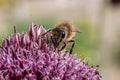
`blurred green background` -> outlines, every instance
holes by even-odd
[[[120,80],[120,75],[119,77],[120,71],[120,49],[119,51],[120,43],[120,5],[119,7],[120,0],[70,0],[0,0],[0,45],[2,44],[2,40],[7,37],[13,34],[13,26],[15,25],[17,29],[17,32],[21,33],[23,32],[27,32],[30,24],[34,23],[38,25],[44,25],[46,29],[48,29],[53,27],[59,22],[65,20],[67,20],[71,22],[78,28],[83,32],[81,34],[77,33],[75,38],[76,44],[74,49],[73,52],[75,54],[90,65],[100,65],[99,69],[103,77],[102,80]],[[70,44],[68,47],[67,45],[67,50],[69,50]]]

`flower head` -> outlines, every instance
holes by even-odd
[[[46,43],[45,38],[43,39],[40,35],[46,32],[46,30],[42,27],[44,26],[40,26],[33,24],[31,25],[30,25],[28,33],[21,33],[23,34],[16,33],[16,29],[14,29],[14,34],[11,36],[3,40],[2,45],[0,48],[0,80],[100,80],[100,76],[98,71],[97,68],[93,67],[89,67],[86,63],[80,60],[80,59],[73,55],[70,55],[68,52],[64,51],[60,52],[60,54],[54,51],[50,50],[50,46]]]

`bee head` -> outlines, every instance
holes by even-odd
[[[51,35],[52,41],[55,47],[56,46],[57,47],[62,40],[63,39],[65,38],[65,34],[64,30],[60,30],[59,28],[54,28],[52,31],[52,37]]]

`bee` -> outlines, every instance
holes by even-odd
[[[57,47],[58,49],[58,51],[62,51],[66,46],[68,43],[72,43],[72,45],[70,49],[70,53],[71,55],[75,44],[75,40],[74,39],[76,32],[82,33],[81,32],[81,31],[76,28],[73,24],[67,21],[63,21],[54,26],[54,28],[47,30],[42,36],[46,35],[46,34],[50,33],[50,36],[48,36],[50,41],[50,43],[52,43],[55,50],[56,50]],[[62,46],[60,45],[63,44]]]

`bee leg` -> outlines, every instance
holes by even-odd
[[[59,51],[61,51],[66,47],[66,43],[64,42],[63,41],[64,44]]]
[[[51,42],[53,45],[52,46],[52,50],[53,48],[55,53],[56,49],[54,45],[55,45],[55,44],[54,40],[52,36],[50,36],[51,40]]]
[[[51,41],[53,45],[54,49],[54,51],[58,51],[58,48],[57,50],[58,46],[57,42],[56,44],[56,39],[54,39],[51,35]],[[59,40],[58,44],[59,43],[60,42]]]
[[[70,50],[70,53],[71,55],[75,44],[75,41],[73,40],[71,40],[67,42],[72,43],[72,46]]]

